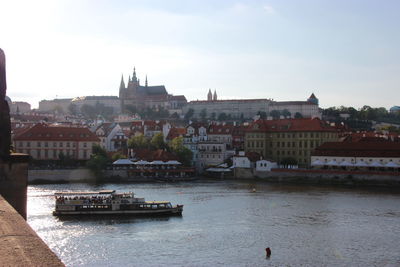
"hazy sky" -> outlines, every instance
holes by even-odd
[[[122,73],[126,81],[134,66],[143,84],[147,73],[150,86],[164,84],[170,94],[185,94],[188,100],[205,99],[209,88],[216,89],[220,99],[255,98],[272,98],[279,101],[292,100],[306,100],[313,91],[319,99],[321,107],[346,105],[358,108],[365,104],[374,107],[400,105],[400,0],[359,1],[347,0],[238,1],[214,0],[104,1],[100,0],[34,1],[0,0],[0,47],[6,52],[7,64],[8,94],[13,101],[28,101],[36,108],[39,100],[90,95],[117,95]]]

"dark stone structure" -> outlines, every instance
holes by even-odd
[[[10,111],[7,101],[5,100],[6,92],[6,68],[5,55],[2,49],[0,47],[0,162],[5,161],[10,157],[11,134]]]
[[[11,144],[11,127],[9,106],[5,99],[6,93],[6,65],[4,52],[0,48],[0,193],[19,213],[22,217],[26,219],[27,186],[28,166],[29,156],[25,154],[10,154]]]

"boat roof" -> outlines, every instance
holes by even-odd
[[[73,195],[92,195],[107,194],[111,194],[115,193],[115,190],[101,190],[99,191],[77,191],[59,192],[55,192],[54,194],[55,196],[59,196],[68,195],[68,196]]]
[[[166,204],[170,203],[170,201],[145,201],[145,204]]]

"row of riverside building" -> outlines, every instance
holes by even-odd
[[[335,126],[317,118],[312,119],[303,118],[301,119],[285,119],[273,120],[259,119],[249,123],[238,125],[214,122],[208,123],[191,123],[187,125],[179,125],[172,122],[139,120],[133,122],[115,123],[102,123],[90,127],[69,125],[55,125],[42,123],[30,124],[24,128],[24,123],[13,124],[13,141],[16,152],[26,153],[38,160],[56,160],[63,154],[77,160],[88,160],[92,152],[92,146],[98,144],[111,153],[120,152],[131,158],[133,151],[128,150],[128,139],[134,136],[142,135],[149,139],[158,133],[162,133],[167,143],[177,137],[182,137],[184,145],[193,152],[192,162],[199,173],[210,167],[217,166],[230,161],[234,156],[247,157],[251,159],[262,159],[284,165],[284,162],[291,162],[301,168],[382,168],[388,167],[397,170],[400,166],[400,144],[398,135],[381,135],[377,133],[351,133],[341,125]]]

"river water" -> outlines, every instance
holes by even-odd
[[[229,181],[213,181],[170,184],[109,184],[99,185],[77,184],[49,185],[31,185],[28,189],[28,223],[60,258],[68,266],[273,266],[400,266],[400,192],[373,188],[362,189],[303,185],[286,185]],[[51,215],[54,205],[53,192],[60,190],[99,190],[102,189],[115,189],[121,191],[132,191],[148,200],[168,200],[175,204],[184,204],[183,217],[145,218],[94,218],[61,220]],[[270,247],[273,255],[266,260],[265,247]]]

